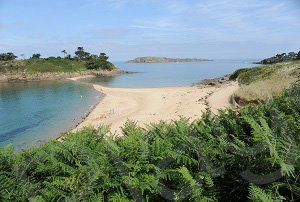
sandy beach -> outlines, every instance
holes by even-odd
[[[132,120],[142,127],[147,127],[148,124],[158,122],[161,120],[168,121],[178,119],[182,116],[188,118],[192,121],[200,117],[204,111],[211,110],[214,114],[219,109],[231,106],[230,102],[230,98],[234,91],[238,89],[238,84],[235,82],[229,82],[219,87],[209,87],[201,88],[197,86],[189,87],[148,88],[139,88],[135,89],[131,88],[110,88],[98,85],[92,85],[98,91],[106,95],[103,99],[85,119],[85,120],[76,127],[73,131],[89,126],[97,127],[101,125],[110,125],[111,132],[118,136],[121,132],[121,128],[127,120]],[[72,78],[73,81],[79,78]]]

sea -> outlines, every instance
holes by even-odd
[[[122,75],[117,77],[101,78],[88,78],[77,81],[66,80],[64,81],[43,81],[16,83],[0,83],[0,147],[4,147],[11,143],[17,151],[33,146],[39,145],[48,140],[57,138],[83,120],[86,115],[104,96],[95,90],[91,84],[100,84],[108,87],[129,88],[153,88],[162,87],[189,86],[204,79],[215,78],[231,73],[237,69],[258,66],[254,63],[260,59],[245,59],[243,60],[220,60],[197,62],[175,63],[136,63],[114,62],[115,65],[122,69],[131,73]]]

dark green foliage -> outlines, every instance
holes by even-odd
[[[60,51],[64,54],[64,57],[65,59],[68,54],[66,50],[65,50]]]
[[[58,72],[71,72],[86,71],[87,69],[98,70],[112,70],[117,68],[110,62],[108,60],[109,57],[104,53],[100,53],[99,57],[96,55],[92,55],[89,53],[84,51],[83,47],[78,47],[73,59],[69,53],[68,55],[66,50],[60,51],[64,54],[64,58],[60,57],[61,56],[56,57],[52,56],[47,58],[40,58],[41,54],[37,53],[32,55],[29,60],[13,60],[17,57],[10,53],[0,54],[0,73],[13,73],[24,72],[31,74],[35,73]]]
[[[180,120],[169,123],[162,122],[150,125],[147,129],[138,128],[134,122],[127,122],[123,129],[123,137],[115,138],[108,136],[108,128],[103,126],[98,129],[87,128],[79,132],[66,134],[63,142],[51,141],[37,148],[34,148],[14,154],[11,146],[0,150],[0,201],[172,201],[244,201],[248,200],[257,201],[300,201],[300,195],[300,96],[300,83],[298,82],[280,96],[261,104],[242,107],[239,111],[228,110],[222,111],[216,116],[206,112],[199,120],[192,123],[185,119]]]
[[[275,56],[268,58],[265,59],[257,63],[260,64],[272,64],[276,63],[289,61],[298,60],[300,59],[298,56],[299,56],[299,51],[298,54],[293,52],[291,52],[287,54],[286,53],[278,54]]]
[[[41,56],[41,54],[37,53],[35,54],[33,54],[31,58],[32,59],[39,59]]]
[[[115,68],[113,64],[108,61],[108,57],[109,58],[105,53],[101,53],[99,57],[95,55],[92,56],[87,60],[86,65],[87,69],[98,69],[111,70]]]
[[[90,54],[91,53],[86,52],[83,47],[78,47],[76,51],[75,52],[75,59],[80,60],[85,60],[89,58]]]
[[[13,60],[17,58],[18,57],[14,55],[14,54],[10,52],[8,53],[0,53],[0,61],[8,61]]]

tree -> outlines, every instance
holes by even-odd
[[[66,58],[67,52],[66,50],[64,50],[60,51],[64,54],[64,58]]]
[[[1,53],[0,56],[0,61],[6,61],[13,60],[17,58],[18,57],[13,54],[14,53],[9,52],[7,53]]]
[[[90,54],[91,53],[85,52],[83,47],[77,47],[77,51],[75,51],[75,58],[79,60],[87,60],[85,59],[89,58]]]
[[[86,67],[89,69],[99,69],[112,70],[114,67],[114,65],[108,61],[108,57],[109,58],[105,53],[100,53],[100,56],[98,57],[92,57],[88,59],[90,60],[87,60]]]
[[[107,61],[109,57],[105,54],[107,53],[100,53],[99,59],[100,58],[104,60]]]
[[[37,53],[35,54],[33,54],[31,58],[34,59],[39,59],[41,56],[41,54]]]
[[[20,55],[23,59],[24,61],[25,57],[25,54],[20,54]]]
[[[300,60],[300,50],[297,55],[297,60]]]

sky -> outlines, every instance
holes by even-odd
[[[40,53],[43,57],[63,55],[61,51],[65,49],[69,53],[73,54],[78,45],[84,47],[86,51],[96,54],[106,52],[110,57],[110,61],[122,61],[141,56],[184,57],[194,57],[214,59],[228,59],[263,58],[272,56],[278,53],[294,51],[300,51],[300,0],[83,0],[0,0],[0,52],[13,52],[17,55],[24,54],[28,58],[34,53]]]

